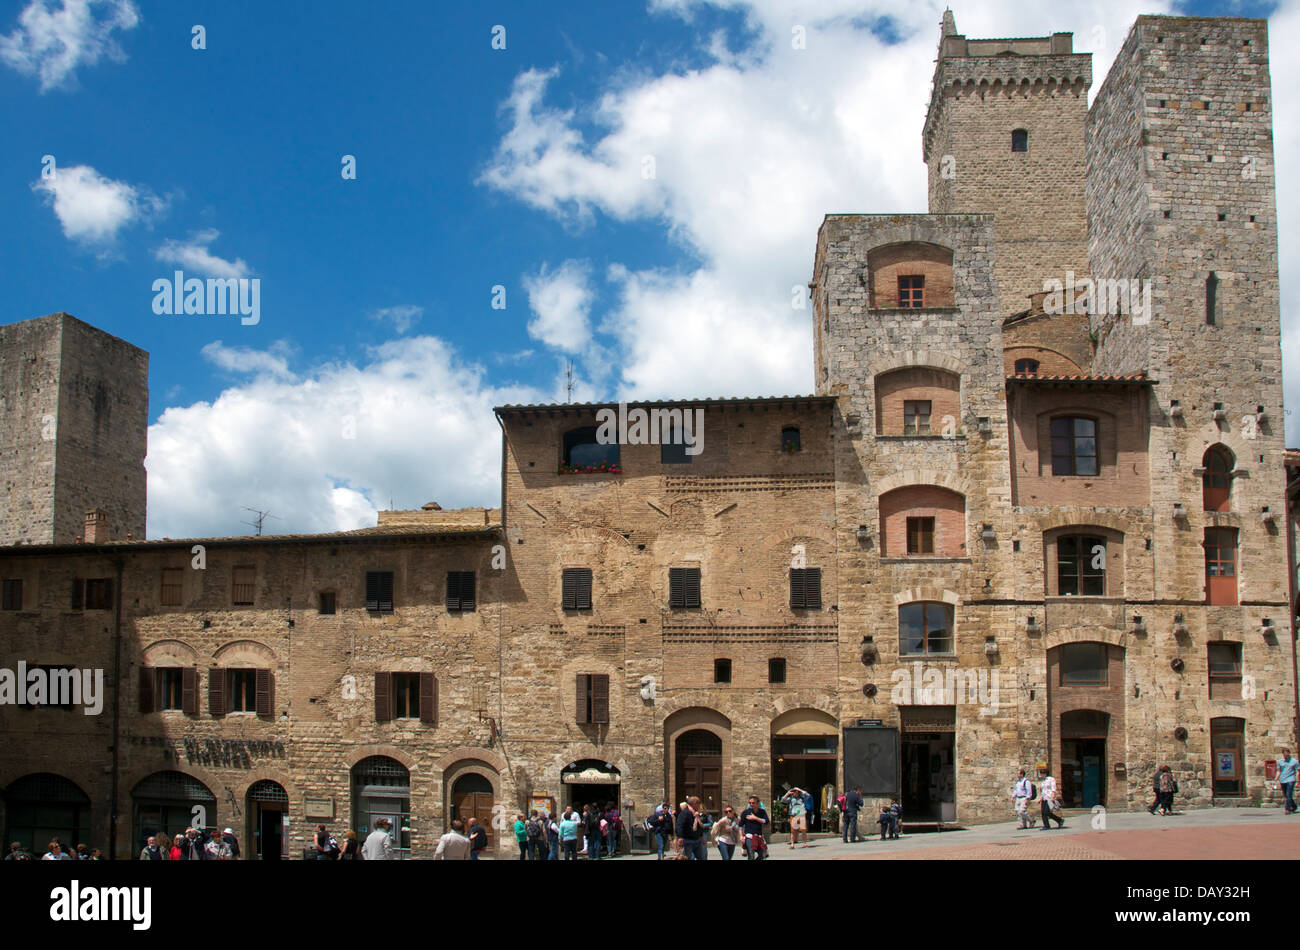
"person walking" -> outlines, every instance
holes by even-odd
[[[324,824],[319,824],[313,838],[313,846],[317,860],[335,860],[339,852],[337,843]],[[204,850],[210,857],[210,853],[205,846]]]
[[[185,845],[185,839],[184,835],[177,833],[174,838],[169,854],[169,859],[174,861],[187,860],[187,855]]]
[[[140,854],[139,860],[161,861],[169,859],[168,850],[159,845],[155,836],[150,836]],[[64,860],[70,857],[62,852],[58,841],[51,841],[49,850],[42,860]]]
[[[807,814],[804,791],[797,787],[793,787],[780,799],[787,805],[790,828],[790,848],[794,848],[800,836],[802,836],[804,846],[807,847]]]
[[[1284,815],[1294,814],[1297,809],[1294,797],[1294,793],[1297,777],[1297,772],[1300,765],[1295,758],[1291,756],[1289,749],[1285,748],[1282,751],[1282,757],[1278,762],[1278,780],[1284,795]]]
[[[528,860],[529,850],[529,845],[525,817],[522,813],[518,813],[513,828],[516,841],[520,851],[519,860],[524,861]]]
[[[704,830],[699,809],[700,803],[698,797],[692,797],[681,803],[676,822],[676,834],[682,846],[683,857],[692,860],[707,860],[707,852],[703,839]]]
[[[713,825],[711,833],[713,840],[716,845],[723,860],[731,860],[739,840],[739,831],[738,820],[733,808],[725,805],[722,817]]]
[[[547,814],[543,818],[545,829],[546,841],[548,853],[547,860],[554,861],[559,861],[559,831],[558,822],[551,815]]]
[[[621,817],[615,802],[608,802],[603,816],[606,823],[605,842],[605,851],[608,856],[612,857],[617,854],[621,824]]]
[[[464,823],[459,819],[454,819],[451,823],[450,830],[440,838],[433,857],[434,860],[470,860],[471,850],[471,841],[464,833]]]
[[[230,847],[232,860],[240,860],[240,849],[238,841],[232,829],[228,827],[224,829],[222,840]]]
[[[392,837],[389,833],[391,825],[388,819],[382,817],[375,820],[374,829],[368,836],[362,848],[362,854],[363,860],[371,861],[376,860],[394,860]]]
[[[488,837],[485,826],[479,823],[476,817],[469,817],[467,829],[471,844],[471,860],[479,860],[480,853],[486,850],[488,846]]]
[[[1154,795],[1154,799],[1148,810],[1150,814],[1154,815],[1156,811],[1160,806],[1162,798],[1160,787],[1160,779],[1163,772],[1159,766],[1153,776],[1152,783],[1152,790]]]
[[[1027,777],[1024,769],[1019,769],[1018,778],[1012,790],[1014,812],[1018,820],[1018,829],[1024,829],[1033,827],[1034,819],[1028,812],[1028,804],[1035,796],[1035,789],[1033,784]]]
[[[748,860],[762,860],[767,858],[767,847],[762,833],[764,828],[769,822],[768,815],[757,796],[751,796],[747,807],[740,815],[741,830],[744,837],[744,847]]]
[[[338,860],[354,861],[361,860],[361,843],[357,838],[355,831],[349,828],[345,833],[345,839]]]
[[[1064,827],[1064,821],[1060,814],[1061,807],[1057,797],[1057,787],[1055,779],[1048,773],[1043,779],[1040,791],[1041,799],[1041,816],[1043,824],[1043,830],[1050,830],[1050,822],[1055,819],[1058,828]]]
[[[232,860],[234,855],[231,847],[220,833],[212,835],[204,849],[208,860]],[[335,846],[331,859],[337,855],[337,847]]]
[[[580,824],[579,817],[570,806],[566,810],[559,823],[559,832],[560,842],[564,852],[564,860],[572,861],[577,859],[577,853]]]
[[[1162,817],[1173,814],[1174,808],[1173,799],[1178,790],[1178,785],[1168,764],[1162,764],[1156,780]]]
[[[595,805],[586,805],[584,809],[584,826],[588,856],[591,860],[601,860],[602,833],[600,825],[602,820],[600,809]]]
[[[842,839],[844,843],[856,843],[860,841],[858,833],[858,816],[865,803],[862,796],[860,786],[856,786],[845,796],[844,813],[844,821],[842,831]]]
[[[664,850],[670,839],[674,825],[674,820],[670,809],[665,805],[658,809],[649,821],[649,829],[656,839],[658,860],[663,860]]]
[[[805,836],[805,844],[807,841],[807,833],[814,829],[816,817],[816,804],[812,791],[804,790],[804,803],[806,823]]]
[[[546,841],[545,826],[537,810],[532,810],[525,824],[525,830],[530,859],[536,861],[546,861]]]

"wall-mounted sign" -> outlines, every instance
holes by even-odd
[[[304,798],[304,817],[311,819],[334,819],[334,799],[322,799]],[[287,814],[284,820],[288,820]]]

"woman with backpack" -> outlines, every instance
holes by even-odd
[[[1171,815],[1174,809],[1173,799],[1178,790],[1178,785],[1172,774],[1170,766],[1166,764],[1162,764],[1155,781],[1159,803],[1162,815]]]

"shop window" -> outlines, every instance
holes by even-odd
[[[1051,420],[1052,474],[1059,476],[1094,476],[1098,475],[1097,420],[1083,417],[1060,417]]]
[[[899,606],[899,629],[900,651],[903,655],[952,654],[955,648],[954,629],[954,608],[949,604],[937,602],[916,602]]]
[[[1059,665],[1059,681],[1061,686],[1106,686],[1108,681],[1107,645],[1103,643],[1086,642],[1062,645],[1059,649],[1058,659]]]
[[[1215,642],[1207,645],[1209,682],[1209,698],[1213,700],[1242,700],[1242,643]]]

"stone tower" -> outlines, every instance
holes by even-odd
[[[958,33],[951,10],[944,15],[930,104],[923,134],[923,155],[928,167],[930,213],[994,213],[996,278],[1004,318],[1027,309],[1027,296],[1042,291],[1044,280],[1087,273],[1087,229],[1084,192],[1087,95],[1091,82],[1091,54],[1074,54],[1072,33],[1057,33],[1042,38],[970,39]]]
[[[34,319],[0,327],[0,506],[0,545],[72,543],[83,533],[88,510],[99,509],[106,514],[108,539],[146,536],[146,475],[143,463],[146,452],[148,416],[148,353],[62,312]]]

